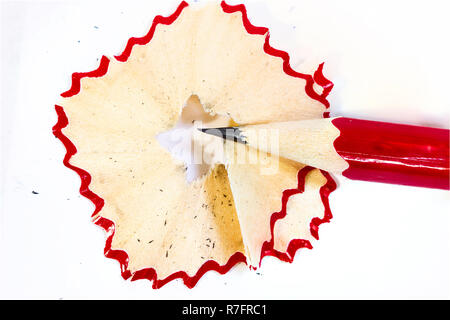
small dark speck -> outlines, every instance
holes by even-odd
[[[94,26],[95,29],[99,29],[99,27],[98,26]]]
[[[137,239],[138,242],[140,242],[140,239]]]
[[[39,193],[33,190],[32,193],[33,194],[39,194]]]
[[[152,240],[147,243],[150,244],[155,240]]]
[[[168,251],[166,251],[166,259],[168,256]]]
[[[80,40],[76,41],[79,43],[80,43]]]
[[[165,226],[166,226],[167,220],[165,220],[164,225]]]
[[[159,189],[160,192],[163,192],[163,189]]]
[[[194,216],[194,219],[198,218],[196,217],[198,216]]]

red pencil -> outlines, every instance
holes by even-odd
[[[296,121],[211,129],[205,128],[200,131],[247,144],[254,148],[337,174],[341,174],[346,177],[352,179],[442,189],[450,189],[449,164],[449,151],[450,131],[445,129],[354,119],[342,117],[333,118]],[[266,131],[265,135],[277,136],[278,146],[259,139],[261,130]]]

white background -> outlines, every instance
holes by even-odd
[[[29,2],[1,1],[1,147],[0,298],[225,298],[280,299],[303,298],[450,298],[450,192],[435,190],[352,181],[338,176],[340,186],[330,199],[334,218],[331,223],[321,227],[321,240],[313,244],[315,249],[299,251],[293,264],[282,263],[271,258],[265,259],[259,275],[240,265],[224,276],[209,272],[192,291],[176,281],[154,291],[148,281],[129,282],[122,280],[117,262],[103,257],[104,232],[89,221],[93,205],[78,193],[79,177],[61,164],[65,151],[60,142],[53,137],[51,130],[56,118],[53,105],[58,101],[58,94],[70,88],[70,74],[75,71],[88,71],[96,68],[102,53],[110,56],[120,53],[129,37],[145,35],[155,14],[167,15],[173,12],[179,1],[83,1]],[[299,62],[313,58],[316,62],[326,61],[325,72],[336,84],[331,96],[332,114],[437,126],[448,128],[450,117],[449,79],[449,6],[443,1],[260,1],[247,2],[250,20],[255,24],[270,27],[272,46],[286,50],[291,54],[293,68],[299,68]]]

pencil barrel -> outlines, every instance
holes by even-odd
[[[350,167],[341,173],[346,177],[352,179],[440,189],[449,189],[450,180],[449,173],[449,145],[450,137],[449,130],[434,128],[364,120],[363,120],[340,117],[331,121],[340,131],[340,135],[334,142],[334,147],[339,155],[348,162]]]

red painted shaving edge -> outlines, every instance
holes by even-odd
[[[261,259],[266,256],[273,256],[283,261],[291,263],[293,261],[296,251],[301,248],[313,249],[309,240],[299,239],[295,239],[291,240],[287,248],[286,252],[281,252],[274,249],[274,229],[276,221],[283,219],[286,215],[287,203],[290,197],[296,194],[304,192],[306,177],[314,168],[309,166],[307,166],[298,171],[298,183],[297,188],[284,190],[282,197],[282,209],[278,212],[273,213],[270,220],[271,240],[263,244],[261,252]],[[336,189],[336,184],[329,173],[321,170],[327,181],[319,190],[321,198],[325,209],[323,218],[314,217],[310,224],[310,232],[314,238],[319,239],[318,231],[321,224],[329,222],[332,217],[328,199],[329,194]]]
[[[129,255],[123,250],[112,250],[111,245],[115,230],[114,221],[99,216],[94,219],[95,224],[103,228],[107,234],[107,238],[104,250],[105,257],[119,261],[122,278],[132,280],[145,279],[153,281],[152,287],[156,289],[175,279],[180,278],[187,287],[192,288],[205,273],[212,270],[224,275],[235,265],[241,262],[246,263],[246,257],[240,252],[233,254],[225,265],[220,265],[215,261],[209,260],[204,263],[192,278],[183,271],[176,272],[164,279],[158,279],[156,271],[152,268],[141,269],[132,274],[128,268]],[[274,48],[270,46],[268,29],[264,27],[257,27],[251,24],[248,19],[246,9],[243,4],[232,6],[222,1],[221,6],[224,12],[228,13],[241,12],[244,27],[248,33],[266,35],[264,46],[264,50],[267,54],[278,57],[283,58],[283,70],[288,75],[306,80],[305,90],[308,96],[322,103],[325,107],[329,108],[329,103],[326,98],[333,86],[332,82],[325,78],[322,73],[323,62],[313,76],[296,72],[290,66],[288,53]],[[68,124],[68,119],[62,107],[55,105],[58,120],[52,129],[55,136],[62,142],[66,149],[66,154],[62,163],[77,173],[81,178],[80,194],[92,201],[95,207],[92,217],[97,216],[104,204],[104,200],[88,189],[92,178],[87,171],[70,164],[70,159],[77,151],[75,145],[61,132]],[[273,249],[273,231],[275,222],[285,216],[287,201],[291,195],[303,192],[306,175],[314,168],[306,167],[298,172],[298,185],[296,189],[290,189],[283,191],[282,202],[282,210],[271,215],[271,240],[263,244],[261,259],[265,256],[269,255],[277,257],[283,261],[292,262],[296,251],[300,248],[313,248],[308,240],[295,239],[290,242],[286,253],[279,252]],[[188,6],[188,2],[182,1],[173,14],[167,17],[156,16],[149,31],[143,38],[130,38],[123,52],[114,58],[124,63],[129,57],[134,45],[145,45],[151,40],[158,24],[171,25],[178,17],[184,8]],[[319,190],[325,209],[324,218],[313,218],[310,224],[311,233],[317,240],[319,224],[328,222],[332,217],[328,201],[328,195],[336,188],[336,184],[329,174],[322,171],[328,182]],[[79,93],[81,86],[81,79],[85,77],[100,77],[106,74],[110,61],[107,57],[103,56],[97,69],[89,72],[77,73],[72,73],[72,84],[69,90],[61,94],[62,97],[70,97]],[[324,90],[320,95],[313,90],[313,83],[320,85]]]

